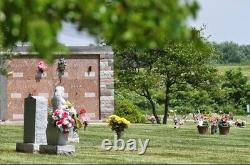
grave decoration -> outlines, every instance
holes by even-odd
[[[213,134],[217,133],[218,125],[218,124],[220,117],[218,114],[214,113],[213,113],[209,115],[209,121],[211,125],[211,134]]]
[[[219,131],[220,135],[227,135],[229,132],[230,128],[229,115],[225,114],[223,114],[220,119],[218,124],[219,128]]]
[[[80,123],[79,115],[70,101],[67,101],[63,98],[64,94],[64,87],[60,86],[57,86],[52,100],[53,110],[49,109],[48,122],[49,120],[49,127],[53,127],[53,132],[57,132],[58,134],[59,135],[56,135],[61,137],[61,142],[59,139],[56,143],[55,138],[51,137],[52,142],[51,144],[54,144],[59,143],[56,145],[60,145],[60,144],[64,145],[68,142],[69,135],[74,135],[75,137],[79,137],[78,135],[78,131],[82,126],[81,121]],[[48,140],[48,144],[50,144],[50,140],[49,138]]]
[[[197,127],[199,134],[206,134],[208,131],[209,123],[209,119],[207,115],[203,114],[197,114],[199,115],[195,116],[195,122],[197,123]]]
[[[84,126],[84,131],[85,131],[88,125],[88,123],[90,119],[86,112],[87,112],[86,109],[82,108],[79,112],[79,117],[81,122]]]
[[[46,145],[42,146],[42,151],[43,153],[64,154],[71,154],[75,152],[75,146],[73,145],[68,145],[69,139],[71,135],[71,133],[76,134],[78,129],[81,128],[81,123],[78,117],[78,115],[72,103],[68,101],[67,101],[63,98],[64,94],[64,87],[60,86],[57,86],[55,90],[54,95],[52,99],[52,107],[48,109],[48,125],[46,133],[47,135],[47,141],[48,145]],[[79,135],[78,137],[78,142],[79,140]]]
[[[45,63],[43,62],[45,61],[39,61],[37,65],[37,68],[38,70],[35,77],[36,81],[39,82],[44,74],[44,70],[45,71],[47,67]]]
[[[111,115],[108,119],[107,121],[109,126],[111,126],[112,131],[115,131],[117,136],[117,139],[121,139],[122,135],[122,134],[124,131],[124,130],[128,128],[130,124],[130,122],[124,118],[120,117],[116,115]]]
[[[38,72],[43,73],[46,69],[47,67],[45,63],[43,62],[45,61],[39,61],[37,66],[38,70]]]
[[[67,65],[65,59],[64,58],[60,58],[57,65],[58,76],[61,83],[61,79],[64,74],[65,70]]]

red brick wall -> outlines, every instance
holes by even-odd
[[[100,120],[100,103],[99,69],[99,55],[72,55],[69,57],[65,57],[67,64],[65,74],[62,79],[62,82],[60,83],[58,78],[56,69],[57,67],[57,61],[56,59],[53,65],[49,65],[47,70],[45,72],[45,76],[40,79],[40,81],[36,81],[35,77],[37,72],[37,64],[40,59],[38,59],[33,56],[25,55],[20,55],[22,56],[15,57],[10,61],[9,61],[7,66],[9,71],[14,73],[8,77],[7,82],[7,118],[10,120],[22,120],[23,116],[24,99],[31,93],[34,95],[44,95],[49,99],[53,96],[53,92],[56,86],[59,85],[64,86],[65,92],[69,96],[64,99],[71,101],[74,105],[77,110],[81,108],[86,108],[92,120]],[[89,74],[88,72],[88,67],[91,66],[92,70]]]

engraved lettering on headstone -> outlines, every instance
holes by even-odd
[[[95,97],[95,93],[93,92],[85,92],[85,97]]]
[[[14,78],[19,77],[23,77],[23,72],[14,72],[13,75],[13,77],[16,77]]]
[[[11,93],[11,98],[21,98],[21,93]]]

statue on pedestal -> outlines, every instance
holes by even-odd
[[[62,86],[57,86],[55,89],[54,94],[52,99],[52,103],[53,111],[55,111],[57,109],[65,109],[66,107],[66,102],[64,98],[64,87]]]

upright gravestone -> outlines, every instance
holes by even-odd
[[[41,96],[33,96],[29,95],[25,100],[24,107],[24,130],[23,143],[17,143],[16,146],[16,151],[34,153],[39,152],[40,146],[41,145],[47,144],[46,132],[47,124],[47,115],[48,115],[47,111],[48,101],[45,97]]]

